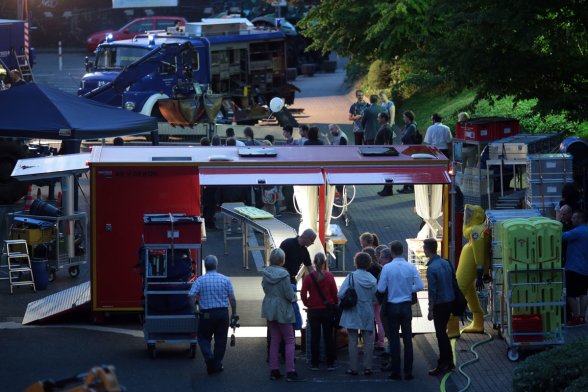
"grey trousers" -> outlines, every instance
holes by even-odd
[[[364,354],[363,367],[365,371],[367,369],[372,370],[372,360],[374,344],[373,331],[363,330],[361,331],[364,345]],[[349,329],[348,332],[348,342],[350,369],[356,371],[358,370],[358,330],[353,330]]]

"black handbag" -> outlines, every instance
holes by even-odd
[[[341,311],[338,304],[333,304],[329,303],[317,282],[313,274],[310,273],[311,280],[312,280],[321,298],[327,309],[329,309],[332,313],[332,317],[335,328],[339,326],[339,324],[341,315]]]
[[[343,310],[349,310],[357,305],[358,298],[357,293],[354,287],[353,278],[353,273],[350,273],[349,285],[343,296],[340,301],[339,307]]]

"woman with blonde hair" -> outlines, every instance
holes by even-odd
[[[394,101],[389,100],[387,95],[385,91],[380,91],[379,95],[380,105],[386,109],[388,113],[390,123],[391,123],[392,126],[394,124],[395,116],[395,106],[393,102]]]
[[[336,353],[334,337],[334,328],[338,326],[334,324],[333,305],[337,304],[337,287],[333,274],[326,270],[326,256],[322,253],[317,253],[314,258],[315,271],[305,276],[302,284],[301,293],[301,300],[308,310],[308,321],[310,326],[311,344],[311,370],[319,371],[321,331],[325,344],[326,357],[328,370],[335,370],[334,364]]]
[[[294,357],[295,345],[295,338],[293,324],[296,320],[292,303],[296,301],[297,297],[291,286],[289,272],[283,267],[285,260],[285,255],[282,249],[276,247],[270,254],[268,267],[264,268],[263,273],[262,285],[265,295],[262,304],[261,316],[267,320],[270,333],[270,347],[269,354],[270,380],[276,380],[281,378],[279,367],[279,354],[280,342],[284,340],[285,352],[285,363],[287,374],[285,378],[289,381],[296,381],[298,377],[295,367]]]
[[[469,120],[470,118],[469,114],[466,112],[460,112],[458,115],[457,120],[458,118],[458,122],[464,122]]]

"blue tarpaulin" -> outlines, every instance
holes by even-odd
[[[0,136],[28,138],[41,138],[63,140],[77,139],[81,140],[111,137],[150,132],[157,129],[157,120],[152,117],[114,107],[70,94],[49,86],[33,83],[14,87],[0,92]]]

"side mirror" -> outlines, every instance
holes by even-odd
[[[92,61],[91,62],[87,56],[85,58],[85,68],[86,72],[90,72],[92,69],[94,65]]]

